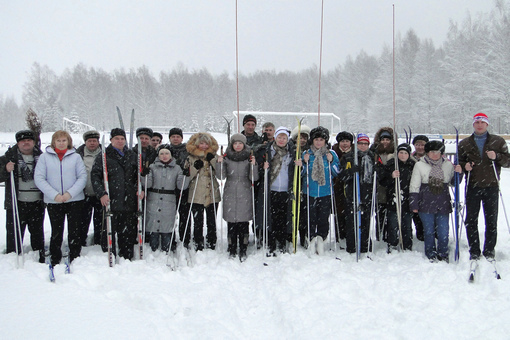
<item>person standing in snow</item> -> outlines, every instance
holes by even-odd
[[[262,164],[259,168],[259,176],[263,184],[264,170],[267,169],[268,177],[267,181],[268,187],[259,189],[259,197],[258,204],[263,205],[264,199],[261,197],[266,191],[269,210],[267,230],[268,230],[268,237],[269,255],[276,256],[276,248],[278,247],[281,252],[286,252],[287,241],[291,241],[292,229],[292,204],[291,195],[293,187],[293,180],[295,153],[294,145],[289,142],[290,133],[285,127],[281,126],[276,129],[275,136],[275,140],[264,148],[260,148],[258,151],[257,163]]]
[[[156,251],[161,243],[161,250],[167,253],[170,249],[175,252],[176,246],[176,237],[171,246],[170,243],[175,223],[178,192],[182,186],[184,179],[182,170],[173,159],[171,154],[169,145],[164,144],[158,147],[158,157],[153,164],[150,165],[150,171],[147,177],[147,195],[146,199],[147,203],[146,212],[147,219],[146,224],[146,232],[149,233],[149,241],[152,251]]]
[[[82,225],[83,207],[85,196],[83,191],[87,182],[87,174],[85,166],[80,156],[73,147],[72,138],[67,131],[59,130],[52,135],[51,145],[46,148],[46,152],[41,155],[35,169],[34,178],[35,184],[44,193],[44,202],[46,203],[51,225],[51,234],[50,249],[52,265],[60,264],[62,256],[62,245],[64,230],[64,223],[67,215],[69,256],[69,262],[80,256],[82,241],[80,229]]]
[[[448,241],[449,243],[449,215],[452,211],[452,207],[448,184],[452,184],[454,177],[454,170],[462,174],[462,169],[459,164],[455,167],[447,158],[443,157],[445,146],[441,141],[428,141],[425,146],[425,150],[426,154],[414,167],[409,188],[409,206],[412,211],[419,214],[424,227],[424,240],[425,254],[430,262],[439,261],[449,262]],[[437,234],[437,247],[435,237]]]
[[[237,253],[237,244],[239,240],[239,257],[242,262],[247,258],[246,250],[247,252],[249,233],[249,221],[253,219],[253,205],[251,188],[252,182],[258,180],[258,168],[254,157],[250,157],[251,148],[246,145],[246,137],[241,134],[234,134],[231,139],[226,151],[225,158],[222,154],[218,158],[218,163],[222,164],[221,169],[221,174],[217,171],[216,176],[220,179],[226,179],[223,195],[223,219],[228,223],[228,251],[231,258],[235,257]]]
[[[412,155],[418,162],[425,155],[425,148],[424,150],[425,145],[429,140],[428,136],[422,135],[418,135],[414,137],[412,142],[415,149]],[[423,225],[418,213],[413,213],[413,221],[415,225],[416,235],[417,239],[424,242]]]
[[[119,255],[128,260],[132,260],[134,255],[134,246],[137,242],[137,219],[138,195],[137,191],[138,187],[138,161],[136,153],[126,146],[126,135],[124,130],[119,128],[113,128],[110,133],[110,144],[105,150],[108,175],[109,196],[104,188],[103,171],[103,163],[101,157],[97,157],[93,166],[91,174],[94,191],[104,207],[110,204],[111,215],[112,242],[112,250],[116,255],[116,241],[118,241]],[[103,228],[103,237],[102,241],[106,246],[106,232]],[[142,199],[144,194],[142,190],[141,197]]]
[[[216,153],[219,148],[218,144],[215,138],[208,133],[200,132],[191,136],[186,146],[188,156],[185,167],[186,168],[190,178],[188,201],[191,205],[191,210],[193,215],[194,227],[194,239],[196,250],[200,251],[204,249],[204,237],[203,233],[204,221],[204,212],[205,210],[207,228],[206,243],[206,247],[214,250],[216,245],[217,238],[216,225],[216,214],[218,204],[221,200],[219,188],[219,184],[214,175],[217,169],[217,158]]]
[[[382,171],[380,183],[387,188],[387,200],[388,229],[387,252],[391,254],[391,251],[396,250],[399,243],[399,236],[400,232],[397,217],[396,201],[397,197],[395,191],[395,180],[400,180],[401,202],[401,226],[403,246],[403,250],[412,250],[412,216],[413,214],[409,208],[409,187],[414,166],[416,161],[411,155],[411,147],[408,143],[403,143],[398,146],[397,150],[398,170],[395,170],[395,158],[390,159]]]
[[[359,240],[360,244],[360,253],[365,253],[369,251],[369,233],[371,205],[372,199],[376,199],[372,196],[375,166],[374,165],[374,153],[369,149],[370,139],[366,134],[360,133],[357,137],[357,157],[357,166],[355,165],[354,150],[344,155],[340,162],[340,172],[339,177],[344,183],[345,198],[347,205],[345,217],[346,229],[346,251],[351,254],[356,252],[356,241],[357,237],[355,233],[354,214],[358,214],[354,210],[353,198],[354,196],[354,187],[353,180],[356,173],[359,173],[360,195],[359,199],[360,203],[361,219],[360,223],[361,235]]]
[[[485,113],[477,113],[473,118],[474,133],[469,137],[462,140],[459,144],[459,163],[465,171],[470,172],[466,198],[466,217],[465,222],[471,260],[478,260],[481,254],[478,227],[478,218],[481,201],[483,204],[485,223],[485,240],[483,254],[487,259],[494,259],[497,239],[497,225],[499,197],[499,178],[502,167],[510,167],[510,156],[506,142],[502,137],[488,133],[489,119]]]
[[[100,135],[98,131],[92,130],[83,133],[84,144],[79,147],[76,151],[82,158],[87,172],[87,183],[84,192],[85,196],[83,212],[81,232],[82,246],[87,246],[87,236],[91,219],[92,217],[94,226],[93,244],[101,244],[101,231],[104,223],[102,206],[93,189],[91,178],[91,172],[95,159],[101,152],[102,147],[99,142]]]
[[[309,204],[308,208],[309,214],[308,218],[310,227],[310,244],[308,245],[311,253],[320,255],[324,255],[324,243],[329,233],[330,224],[328,220],[331,213],[333,188],[332,179],[338,175],[339,171],[339,160],[336,153],[330,151],[328,147],[329,135],[329,130],[319,125],[310,131],[310,138],[309,140],[310,148],[303,153],[302,159],[296,161],[296,166],[302,166],[303,161],[306,168],[303,169],[304,181],[302,190],[305,195],[309,194],[307,200]]]
[[[39,263],[45,263],[44,238],[44,233],[43,226],[45,213],[45,209],[42,192],[36,186],[34,180],[34,171],[40,156],[43,153],[35,143],[36,138],[34,132],[30,130],[22,130],[15,133],[16,144],[12,148],[8,149],[4,156],[0,157],[0,182],[5,182],[5,192],[4,207],[6,211],[6,253],[16,252],[12,199],[12,190],[10,178],[12,171],[15,181],[15,190],[17,201],[21,232],[21,238],[17,237],[18,245],[22,245],[22,241],[27,225],[30,233],[31,244],[33,251],[39,251]]]

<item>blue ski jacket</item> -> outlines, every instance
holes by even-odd
[[[324,164],[325,176],[325,185],[321,186],[318,185],[318,182],[312,179],[312,173],[313,165],[315,161],[315,156],[312,150],[310,149],[303,152],[302,156],[309,154],[310,156],[308,164],[304,163],[302,171],[303,181],[302,192],[306,195],[309,189],[309,197],[323,197],[331,195],[332,191],[332,184],[329,177],[334,178],[338,175],[340,171],[339,166],[339,159],[335,152],[329,151],[333,156],[333,160],[331,164],[331,177],[330,174],[330,166],[326,155],[323,155],[322,160]],[[309,180],[309,187],[307,190],[307,184]]]

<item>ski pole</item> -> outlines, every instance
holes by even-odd
[[[13,216],[13,224],[16,254],[16,265],[18,269],[20,267],[19,260],[19,254],[21,254],[21,268],[23,268],[24,264],[23,237],[22,239],[20,222],[19,217],[19,212],[17,202],[16,188],[15,187],[14,171],[10,172],[11,189],[11,193]],[[18,242],[18,235],[19,239],[20,242]]]
[[[211,188],[213,201],[214,219],[213,218],[214,224],[214,228],[216,232],[216,225],[217,213],[216,208],[215,195],[214,190],[215,192],[214,183],[213,172],[213,168],[211,164],[210,165],[210,170],[211,184]],[[221,201],[221,196],[220,199]]]
[[[186,180],[185,176],[183,176],[183,179],[180,192],[180,196],[178,202],[176,212],[174,223],[174,228],[173,226],[172,234],[170,242],[170,251],[168,252],[168,256],[170,256],[171,251],[173,242],[175,237],[175,233],[176,229],[179,224],[180,220],[180,216],[179,211],[182,198],[182,194],[184,189],[184,187]]]
[[[267,230],[267,210],[268,206],[267,201],[267,195],[268,177],[267,179],[268,173],[268,169],[264,169],[264,187],[263,200],[264,198],[263,207],[263,256],[266,256],[267,248],[268,237]]]
[[[222,177],[223,177],[223,162],[221,162],[220,165],[220,190],[221,188],[220,195],[224,195],[224,185]],[[220,252],[223,251],[223,227],[224,223],[223,222],[223,218],[221,218],[220,221],[220,248]],[[224,200],[221,200],[222,214],[223,217],[224,207]],[[220,153],[223,157],[223,144],[221,147]]]
[[[498,185],[498,189],[502,205],[508,230],[510,234],[510,224],[508,219],[504,202],[502,193],[500,187],[500,179],[497,173],[497,171],[494,160],[493,159],[492,164],[495,176],[497,180]]]
[[[252,226],[254,238],[254,242],[255,246],[254,253],[256,252],[257,240],[255,225],[255,210],[254,181],[254,165],[255,164],[251,163],[251,172],[252,170],[251,177],[251,185],[252,205],[252,214],[253,212]],[[250,163],[253,156],[253,148],[251,151],[251,156]]]
[[[331,226],[333,223],[333,232],[335,229],[335,214],[333,202],[334,201],[333,196],[333,186],[332,179],[331,166],[331,162],[327,162],[329,163],[329,171],[330,187],[331,207],[330,221],[330,226],[329,230],[330,234],[330,252],[332,249],[332,244],[331,246],[332,240],[332,235]],[[335,243],[335,253],[336,251],[336,241]]]
[[[147,202],[147,176],[145,176],[145,180],[144,195],[144,209],[143,220],[143,224],[142,231],[143,229],[142,238],[143,242],[145,245],[146,224],[146,220]]]
[[[190,206],[188,216],[187,218],[185,227],[183,240],[181,240],[181,244],[183,245],[183,243],[186,237],[187,233],[188,226],[189,224],[192,211],[192,208],[198,182],[200,173],[198,171],[193,192]],[[190,234],[190,243],[194,242],[191,236],[191,231]]]
[[[309,184],[310,180],[309,175],[309,159],[308,159],[306,167],[307,171],[306,175],[307,185],[307,232],[308,252],[308,256],[311,257],[311,252],[310,247],[311,249],[310,242],[311,242],[310,237],[310,197]]]

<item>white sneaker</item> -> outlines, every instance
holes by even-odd
[[[308,249],[309,249],[310,254],[316,254],[317,237],[314,237],[310,242]]]
[[[317,245],[316,247],[317,253],[319,256],[323,256],[324,254],[324,240],[319,236],[316,237],[317,241]]]

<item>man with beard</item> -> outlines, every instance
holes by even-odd
[[[336,226],[335,230],[336,240],[338,243],[341,239],[345,239],[346,231],[345,219],[346,199],[344,193],[344,183],[338,175],[334,181],[334,187],[336,210]],[[337,144],[333,145],[332,149],[337,155],[340,161],[344,155],[352,151],[353,140],[353,136],[350,132],[342,131],[336,136]]]

